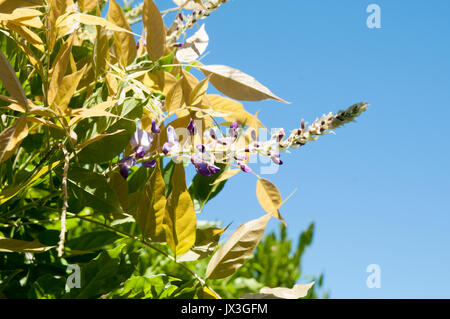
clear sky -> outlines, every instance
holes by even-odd
[[[313,1],[271,0],[230,0],[203,22],[210,37],[209,54],[201,61],[205,64],[225,64],[239,69],[253,76],[291,104],[268,101],[243,103],[253,113],[260,109],[260,118],[266,127],[297,128],[302,118],[310,122],[324,113],[335,112],[356,102],[366,101],[372,106],[357,121],[289,154],[283,154],[284,164],[277,174],[264,176],[276,184],[285,198],[297,187],[299,191],[280,209],[288,223],[288,234],[295,239],[313,220],[316,224],[314,243],[308,250],[303,261],[305,275],[325,272],[325,285],[333,298],[449,298],[450,271],[450,204],[449,133],[447,127],[450,120],[450,2],[439,0],[391,1],[373,0]],[[233,221],[234,226],[264,214],[255,196],[256,181],[253,175],[242,173],[232,179],[220,195],[208,203],[199,219]],[[377,3],[381,9],[381,29],[369,29],[366,25],[367,5]],[[377,263],[381,268],[381,288],[368,289],[366,266]],[[161,10],[172,7],[172,1],[155,1]],[[273,219],[269,229],[278,229],[277,221]]]

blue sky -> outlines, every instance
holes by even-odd
[[[313,220],[316,224],[315,238],[304,259],[304,275],[325,272],[325,285],[332,298],[449,298],[450,243],[450,206],[448,201],[450,185],[448,125],[450,118],[450,18],[450,3],[446,1],[364,1],[348,0],[342,1],[230,0],[203,22],[210,37],[209,54],[201,61],[205,64],[225,64],[239,69],[253,76],[279,96],[292,103],[288,105],[273,101],[245,102],[245,107],[253,113],[260,109],[260,118],[267,127],[297,128],[302,118],[310,122],[324,113],[335,112],[356,102],[366,101],[372,106],[358,121],[336,131],[336,135],[323,136],[317,141],[283,156],[284,164],[277,174],[264,176],[276,184],[285,198],[297,187],[298,191],[280,210],[288,223],[288,234],[295,239]],[[208,204],[199,219],[219,219],[235,226],[264,214],[255,196],[256,181],[253,175],[242,173],[232,179],[221,194]],[[367,7],[372,2],[381,7],[381,29],[370,29],[366,27]],[[366,266],[377,263],[381,268],[381,288],[368,289]],[[173,6],[171,1],[155,1],[162,10]],[[279,228],[275,220],[270,223],[270,230]]]

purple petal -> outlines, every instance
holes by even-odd
[[[150,161],[146,161],[142,163],[143,166],[148,168],[152,168],[156,166],[156,160],[152,160]]]
[[[137,159],[143,158],[144,157],[146,152],[143,146],[138,146],[140,147],[137,147],[135,155]]]
[[[187,127],[188,131],[189,131],[189,135],[194,135],[198,132],[197,131],[196,125],[195,125],[193,120],[191,118],[190,121]]]
[[[176,134],[175,129],[171,126],[169,125],[167,128],[167,138],[169,143],[174,144],[178,142],[178,136]]]
[[[151,127],[152,133],[156,134],[160,133],[160,129],[157,124],[155,120],[152,119],[152,122]]]
[[[237,121],[235,121],[231,124],[230,128],[237,129],[239,126]]]
[[[171,149],[173,144],[168,142],[164,143],[164,144],[162,148],[162,152],[166,155],[170,152],[170,148]]]
[[[240,167],[242,171],[247,172],[247,173],[252,172],[251,168],[245,164],[240,164]]]
[[[208,167],[209,171],[213,174],[215,174],[219,172],[220,172],[221,169],[218,167],[214,165],[208,165]]]
[[[129,167],[127,165],[123,165],[121,166],[120,167],[120,173],[124,179],[128,179],[127,178],[129,174]]]

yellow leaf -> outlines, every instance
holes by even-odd
[[[261,294],[272,295],[277,298],[286,299],[298,299],[307,296],[308,292],[314,284],[316,282],[310,282],[312,283],[304,284],[297,284],[292,288],[287,288],[281,287],[271,288],[267,287],[261,288],[260,292]]]
[[[43,26],[42,22],[38,17],[42,15],[42,12],[38,10],[27,8],[15,8],[12,13],[8,14],[0,13],[0,21],[11,21],[19,24],[36,28],[42,28]]]
[[[49,11],[47,29],[47,43],[50,49],[53,49],[57,36],[57,21],[60,16],[64,15],[67,7],[67,3],[66,0],[48,0],[48,5]]]
[[[69,121],[68,126],[72,126],[81,120],[85,118],[93,117],[106,116],[118,117],[118,116],[104,110],[113,106],[117,102],[114,100],[103,102],[93,107],[88,109],[84,108],[76,109],[67,109],[65,113],[69,116],[73,116],[73,118]]]
[[[227,180],[235,175],[241,171],[240,169],[230,169],[225,172],[211,184],[209,185],[214,185],[226,180]]]
[[[281,220],[286,224],[285,219],[280,215],[279,209],[282,203],[282,198],[280,193],[276,186],[268,180],[263,178],[258,178],[257,182],[256,191],[257,198],[260,204],[265,211],[272,214],[275,217]]]
[[[49,165],[46,165],[35,175],[29,179],[23,184],[10,187],[2,190],[0,194],[0,205],[2,204],[14,196],[22,190],[30,185],[36,180],[49,171]],[[50,168],[52,169],[59,165],[62,161],[59,161],[52,163]]]
[[[153,1],[154,0],[144,0],[143,12],[142,15],[144,28],[146,32],[146,44],[149,57],[152,61],[156,61],[163,56],[165,49],[166,28],[165,26],[159,10]]]
[[[119,172],[115,171],[114,171],[109,175],[108,182],[109,184],[112,189],[116,195],[124,211],[126,211],[127,207],[128,199],[128,185],[127,181],[123,178]],[[122,131],[124,130],[119,130]]]
[[[116,50],[116,54],[119,62],[124,67],[129,65],[133,62],[136,57],[137,50],[135,41],[134,37],[131,33],[121,32],[116,31],[114,34],[114,45]],[[108,20],[112,22],[118,26],[131,32],[131,29],[119,4],[114,0],[110,0],[108,14]]]
[[[172,178],[172,190],[167,200],[164,219],[164,228],[168,245],[176,257],[186,252],[194,245],[196,237],[196,215],[191,197],[186,188],[185,175],[183,164],[176,164]]]
[[[229,121],[236,121],[243,124],[251,126],[254,121],[257,126],[262,127],[263,125],[251,114],[246,111],[241,103],[219,95],[213,94],[208,94],[207,98],[210,103],[212,109],[219,112],[227,114],[224,118]]]
[[[198,104],[202,101],[202,97],[206,94],[206,90],[207,90],[210,77],[209,74],[205,79],[198,83],[192,90],[190,94],[189,104],[187,105],[193,106]]]
[[[177,83],[177,78],[170,73],[163,71],[159,71],[155,73],[146,73],[142,81],[148,88],[152,90],[156,93],[161,93],[166,96],[171,88]]]
[[[42,0],[0,0],[0,12],[5,13],[10,13],[14,11],[14,10],[18,8],[29,7],[37,7],[42,5]]]
[[[115,24],[101,17],[96,16],[87,14],[78,13],[74,13],[69,15],[66,19],[66,23],[70,25],[74,23],[74,22],[78,22],[83,24],[90,25],[102,26],[111,31],[123,32],[132,34],[137,36],[140,37],[140,35],[136,34],[131,31],[118,26]]]
[[[11,21],[6,23],[6,27],[13,31],[17,33],[21,36],[27,41],[35,47],[42,52],[44,52],[44,46],[42,41],[38,35],[19,23],[16,23]]]
[[[28,109],[28,104],[26,96],[20,83],[16,76],[15,72],[9,62],[0,50],[0,79],[3,83],[6,89],[9,93],[17,102],[20,105],[26,109]]]
[[[176,83],[169,91],[166,96],[165,102],[165,106],[169,114],[174,112],[182,107],[183,103],[183,92],[181,83],[181,79],[176,82]]]
[[[7,238],[0,236],[0,252],[6,252],[37,253],[46,251],[56,246],[47,246],[42,244],[36,239],[33,241],[26,241]]]
[[[202,54],[203,54],[207,47],[209,40],[209,38],[204,28],[204,24],[200,28],[192,37],[188,38],[182,47],[178,49],[175,56],[178,61],[183,62],[190,63],[194,61]]]
[[[11,126],[7,128],[0,133],[0,163],[4,162],[10,157],[11,157],[14,152],[20,145],[23,140],[28,134],[27,117],[23,115]]]
[[[141,193],[139,197],[140,198],[136,212],[135,218],[143,236],[146,238],[150,238],[154,241],[158,241],[158,237],[162,234],[166,203],[167,201],[165,195],[165,184],[161,172],[159,162],[154,168],[148,168],[153,170],[150,177]]]
[[[97,8],[99,4],[98,1],[99,0],[78,0],[77,2],[82,12],[90,12]]]
[[[289,103],[273,94],[268,88],[264,86],[254,78],[237,69],[222,65],[210,65],[208,66],[196,66],[206,75],[211,74],[210,82],[222,93],[234,99],[249,101],[258,101],[268,99],[274,99],[285,103]]]
[[[177,258],[178,262],[193,261],[208,257],[213,253],[219,241],[220,237],[223,233],[228,227],[220,228],[212,227],[204,229],[196,229],[196,238],[194,246],[187,252]]]
[[[252,220],[243,224],[233,233],[225,244],[218,249],[211,259],[207,267],[206,274],[206,279],[218,279],[227,277],[233,274],[253,252],[264,234],[267,224],[271,217],[269,213],[257,219]]]
[[[94,63],[96,76],[98,77],[104,74],[105,70],[106,62],[108,59],[108,50],[109,50],[107,34],[105,28],[100,26],[96,26],[97,31],[96,38],[94,43],[93,56],[93,61]]]
[[[72,47],[73,39],[73,33],[63,45],[60,49],[57,55],[53,64],[52,72],[50,80],[49,88],[47,96],[47,101],[49,105],[52,105],[57,95],[59,87],[61,86],[67,67],[69,63],[70,55]]]
[[[53,102],[56,106],[58,110],[59,110],[64,114],[66,110],[72,97],[75,92],[82,77],[83,76],[87,66],[85,65],[82,69],[76,72],[66,76],[63,78],[59,87],[55,98]]]
[[[207,287],[200,287],[198,288],[197,289],[197,297],[200,299],[222,299],[217,294]]]

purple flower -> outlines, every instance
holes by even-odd
[[[279,142],[284,138],[285,134],[285,132],[283,128],[282,127],[279,131],[272,136],[272,139],[274,139],[278,142]]]
[[[152,121],[151,127],[152,133],[156,134],[160,133],[160,129],[157,124],[155,120],[153,118]]]
[[[228,135],[234,138],[234,139],[238,137],[239,133],[238,135],[238,130],[239,126],[237,121],[234,121],[230,127],[228,131]]]
[[[205,153],[206,149],[206,146],[203,144],[197,144],[196,147],[199,152],[204,153]]]
[[[136,158],[140,158],[144,157],[146,152],[150,149],[151,145],[153,139],[151,134],[144,130],[140,129],[138,129],[134,134],[130,142],[136,153]]]
[[[214,174],[220,172],[220,168],[212,164],[205,162],[204,161],[193,156],[192,158],[191,156],[191,161],[193,164],[197,172],[198,173],[204,176],[209,177]]]
[[[171,126],[169,125],[167,128],[167,136],[168,142],[164,143],[164,144],[162,148],[162,152],[167,155],[167,154],[173,150],[179,149],[178,148],[178,137],[175,132],[175,129]]]
[[[196,125],[195,125],[193,120],[191,118],[190,121],[187,127],[187,129],[189,133],[189,135],[192,135],[190,136],[197,134],[197,130]]]
[[[131,156],[127,156],[118,162],[120,173],[122,176],[122,177],[126,179],[128,177],[130,168],[136,164],[136,160]]]
[[[221,169],[218,167],[214,165],[211,164],[209,165],[208,166],[209,171],[213,174],[217,174],[216,173],[220,172]]]
[[[146,161],[142,163],[143,166],[148,168],[152,168],[156,166],[156,160],[152,160],[150,161]]]
[[[247,172],[247,173],[252,172],[251,168],[245,164],[239,164],[242,171]]]
[[[274,152],[273,151],[270,155],[271,158],[274,163],[278,165],[282,165],[283,163],[283,162],[280,158],[280,153]]]
[[[180,48],[184,46],[184,43],[182,42],[178,42],[171,45],[174,47]]]

